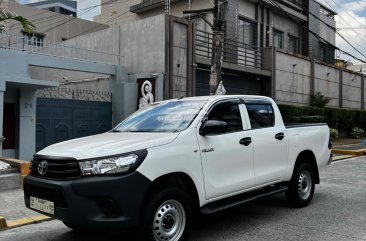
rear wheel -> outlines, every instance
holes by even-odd
[[[188,195],[182,190],[175,188],[168,188],[159,191],[152,195],[149,203],[148,203],[144,213],[141,235],[141,240],[160,241],[181,241],[186,239],[190,230],[190,228],[192,217],[192,212],[191,203]]]
[[[313,171],[311,167],[308,163],[300,163],[295,167],[293,175],[291,180],[288,185],[289,189],[286,193],[286,197],[290,204],[296,207],[304,207],[308,205],[311,201],[313,197],[315,188],[315,183]]]

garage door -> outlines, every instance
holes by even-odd
[[[101,102],[76,100],[60,99],[38,98],[37,101],[36,126],[36,150],[38,151],[52,144],[66,140],[102,133],[111,129],[112,117],[112,109],[111,102]]]

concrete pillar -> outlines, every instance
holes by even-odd
[[[343,108],[343,72],[340,68],[339,73],[339,108]]]
[[[0,90],[0,139],[3,135],[3,120],[4,112],[3,114],[4,110],[4,91],[2,90]],[[0,156],[2,156],[2,143],[0,143]]]
[[[27,89],[23,88],[20,89],[19,112],[19,126],[18,151],[19,159],[27,161],[30,161],[35,152],[36,146],[35,142],[36,140],[36,89]]]

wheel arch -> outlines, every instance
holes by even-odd
[[[308,163],[312,168],[314,173],[315,183],[318,184],[320,183],[320,180],[318,167],[316,158],[314,154],[311,150],[305,150],[301,152],[300,152],[297,157],[296,162],[294,166],[294,170],[300,163]]]
[[[158,190],[164,187],[176,187],[181,189],[187,192],[190,198],[192,198],[192,204],[195,209],[198,209],[200,205],[200,202],[197,188],[192,178],[187,174],[183,172],[173,172],[175,173],[171,173],[163,175],[159,177],[152,181],[152,182],[149,186],[145,194],[141,205],[141,209],[142,211],[145,205],[149,200],[150,195],[151,195]]]

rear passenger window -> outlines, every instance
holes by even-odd
[[[246,107],[248,112],[251,125],[251,128],[254,129],[260,128],[273,127],[274,125],[274,112],[272,106],[269,104],[246,104]]]
[[[208,115],[208,120],[217,120],[226,122],[228,125],[228,132],[243,131],[242,121],[238,103],[234,101],[225,101],[215,105]]]

